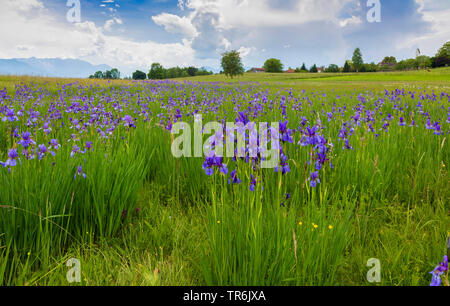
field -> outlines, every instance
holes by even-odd
[[[428,71],[352,74],[248,74],[232,79],[219,75],[162,81],[109,81],[0,76],[0,163],[0,259],[0,285],[67,285],[68,259],[75,258],[81,261],[81,282],[70,285],[237,285],[274,285],[278,286],[351,285],[425,286],[430,284],[431,272],[447,253],[446,241],[450,233],[450,194],[448,168],[450,164],[450,68]],[[202,114],[204,122],[277,123],[281,135],[279,151],[281,159],[276,169],[261,169],[262,154],[230,157],[173,157],[171,147],[175,136],[170,132],[176,121],[195,126],[194,114]],[[380,261],[380,282],[372,283],[367,280],[368,260],[373,258]],[[216,138],[233,139],[224,129]],[[201,140],[214,146],[207,133]]]

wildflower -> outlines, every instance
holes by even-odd
[[[10,149],[8,153],[8,160],[5,162],[0,162],[0,166],[1,165],[4,167],[8,167],[6,166],[13,167],[17,165],[17,161],[16,160],[18,157],[17,149]]]
[[[58,140],[56,139],[51,139],[51,142],[50,140],[49,144],[53,149],[57,150],[61,147],[58,143]]]
[[[78,176],[83,176],[81,177],[86,178],[86,174],[82,171],[82,166],[80,165],[77,169],[77,171],[74,176],[75,179]]]
[[[80,153],[84,154],[85,152],[86,151],[81,151],[79,147],[78,147],[75,143],[72,151],[70,155],[72,158],[76,153]]]
[[[310,185],[313,189],[314,188],[317,186],[317,183],[321,184],[320,183],[319,175],[317,171],[314,172],[311,172],[311,175],[309,179],[308,177],[308,181],[310,181]]]
[[[328,228],[331,230],[333,229],[333,226],[331,225],[330,224]]]
[[[134,123],[133,118],[129,115],[125,115],[123,119],[124,123],[125,126],[128,127],[134,127],[134,128],[136,127]]]
[[[45,122],[42,128],[44,132],[48,135],[52,130],[49,126],[49,123],[47,122]]]
[[[250,188],[250,191],[254,192],[255,190],[256,185],[256,181],[253,175],[251,175],[251,180],[249,190]]]
[[[45,156],[47,152],[48,152],[54,156],[55,156],[55,153],[52,151],[48,151],[48,150],[44,144],[40,144],[39,146],[38,144],[38,149],[37,151],[39,159],[40,160]]]
[[[353,150],[353,147],[349,144],[349,140],[347,139],[345,139],[345,143],[343,149],[344,150]]]
[[[8,120],[9,121],[11,122],[18,121],[18,117],[15,114],[14,110],[12,109],[7,109],[6,112],[6,118],[5,116],[2,120],[3,122]]]
[[[92,142],[90,142],[86,141],[85,145],[86,143],[86,150],[91,150],[92,148]]]
[[[441,277],[444,273],[448,271],[448,256],[446,255],[445,254],[443,262],[442,262],[429,274],[432,274],[432,280],[430,286],[440,286],[442,281],[441,278]]]
[[[304,224],[301,222],[299,222],[298,225],[301,226]]]
[[[233,170],[230,175],[230,178],[228,180],[229,185],[230,183],[235,184],[240,184],[241,182],[241,180],[237,177],[236,172],[236,170]]]
[[[30,145],[34,145],[36,144],[31,138],[31,133],[27,131],[23,133],[22,132],[21,138],[22,136],[22,140],[18,143],[21,144],[26,150]]]

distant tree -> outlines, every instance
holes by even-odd
[[[230,77],[232,78],[235,76],[239,75],[243,75],[244,71],[244,69],[240,55],[239,51],[233,50],[232,51],[226,52],[222,54],[221,66],[225,75]]]
[[[196,76],[198,71],[199,70],[195,67],[191,67],[193,66],[187,68],[187,72],[189,76]]]
[[[112,73],[109,69],[108,71],[105,71],[104,76],[105,79],[112,79]]]
[[[300,69],[304,71],[308,71],[307,70],[305,63],[303,63],[302,67]]]
[[[206,68],[202,67],[203,68],[198,69],[196,73],[196,75],[201,76],[210,75],[214,73],[211,71],[207,71]]]
[[[377,72],[379,70],[379,66],[373,62],[369,64],[364,64],[364,68],[366,72]]]
[[[310,72],[313,73],[317,73],[318,71],[316,64],[315,64],[310,68]]]
[[[396,64],[397,62],[396,58],[393,56],[386,56],[381,63],[381,65],[392,64]]]
[[[148,78],[151,79],[164,79],[165,77],[165,70],[163,66],[161,64],[157,63],[153,63],[151,66],[151,68],[148,74]]]
[[[135,80],[144,80],[148,77],[147,76],[144,72],[138,70],[136,71],[132,74],[132,78]]]
[[[266,72],[273,73],[281,73],[283,70],[283,65],[279,59],[272,58],[267,60],[266,61],[264,64],[264,68]]]
[[[120,79],[120,72],[117,68],[113,68],[113,69],[109,71],[110,77],[110,79]]]
[[[395,67],[396,70],[411,70],[418,69],[418,61],[415,59],[406,59],[408,60],[403,60],[397,63],[397,64]]]
[[[417,67],[420,69],[427,69],[432,67],[432,61],[430,57],[423,55],[416,57],[417,65]]]
[[[326,72],[331,73],[335,73],[340,72],[339,66],[335,64],[330,64],[328,68],[327,67]]]
[[[432,67],[437,68],[435,67],[440,67],[449,66],[450,64],[450,57],[442,56],[436,56],[438,57],[434,57],[432,61]]]
[[[450,57],[450,41],[448,41],[439,49],[436,55],[436,57]]]
[[[98,71],[94,73],[93,77],[96,79],[103,79],[104,77],[104,75],[102,71]]]
[[[360,48],[356,48],[353,54],[352,60],[354,67],[357,73],[360,70],[364,63],[362,55]]]
[[[450,41],[446,43],[438,50],[438,51],[432,62],[432,66],[434,67],[438,67],[449,66],[450,64]]]
[[[350,61],[346,61],[344,65],[343,70],[344,73],[348,73],[351,72],[351,66],[349,62]]]

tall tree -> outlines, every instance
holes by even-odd
[[[330,64],[327,70],[326,71],[326,72],[335,73],[339,72],[339,68],[338,65],[334,64]]]
[[[267,60],[266,61],[264,64],[264,68],[266,72],[273,73],[279,73],[283,71],[283,65],[279,59],[272,58]]]
[[[448,42],[446,42],[438,51],[436,55],[436,57],[449,57],[450,59],[450,41]]]
[[[113,79],[120,79],[120,72],[117,68],[113,68],[110,72],[110,78]]]
[[[450,65],[450,41],[446,43],[438,50],[438,51],[432,62],[433,67],[441,67]]]
[[[349,61],[347,60],[344,65],[343,70],[344,73],[348,73],[351,72],[351,67]]]
[[[136,71],[132,74],[132,78],[135,80],[144,80],[148,77],[147,76],[144,72],[138,70]]]
[[[196,76],[198,72],[198,69],[195,67],[191,67],[193,66],[187,68],[187,72],[189,75],[190,76]]]
[[[306,71],[307,71],[307,69],[305,63],[303,63],[302,67],[301,65],[301,70]]]
[[[360,48],[356,48],[353,54],[353,55],[352,59],[354,67],[356,70],[356,72],[359,72],[364,63],[362,55]]]
[[[97,71],[93,76],[94,78],[99,79],[103,79],[104,77],[104,75],[102,71]]]
[[[151,66],[151,68],[148,74],[148,78],[151,79],[164,79],[165,77],[165,70],[163,66],[161,64],[157,63],[153,63]]]
[[[315,64],[311,67],[310,72],[313,73],[317,73],[318,71],[316,64]]]
[[[225,74],[226,75],[232,78],[235,76],[244,74],[244,69],[240,55],[239,51],[233,50],[232,51],[226,52],[222,54],[221,65]]]

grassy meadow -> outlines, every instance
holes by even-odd
[[[0,285],[109,285],[192,286],[208,285],[341,286],[428,286],[431,280],[431,272],[447,252],[446,241],[450,233],[450,194],[448,169],[450,165],[450,68],[427,71],[352,74],[248,74],[232,79],[217,75],[162,81],[98,80],[0,76],[0,146],[0,222]],[[256,159],[228,158],[205,165],[205,158],[173,158],[171,127],[177,120],[193,124],[193,114],[203,114],[203,125],[210,121],[288,122],[281,143],[282,159],[278,169],[261,169]],[[66,277],[70,257],[81,261],[81,283],[68,284]],[[366,276],[370,268],[366,264],[370,258],[380,259],[381,283],[369,283]],[[211,135],[204,135],[203,142]]]

